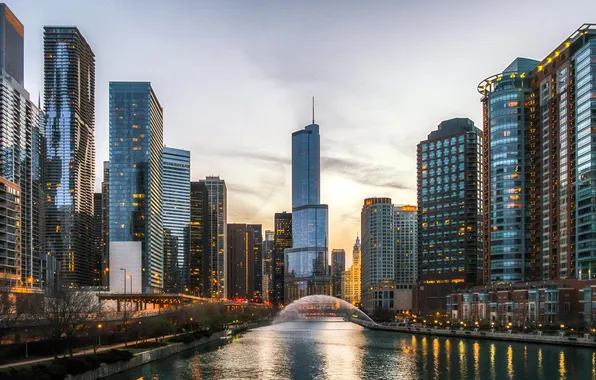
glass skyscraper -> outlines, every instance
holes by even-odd
[[[292,247],[292,213],[283,212],[274,214],[274,240],[272,273],[272,287],[273,297],[272,301],[274,308],[282,307],[286,304],[285,297],[285,252]]]
[[[272,285],[273,287],[273,267],[272,269],[273,259],[274,238],[275,234],[274,231],[266,230],[264,236],[262,247],[262,292],[263,302],[272,302],[273,298]]]
[[[5,3],[0,4],[0,71],[4,71],[22,85],[24,82],[24,26],[11,11]]]
[[[209,289],[209,255],[210,249],[209,228],[208,224],[209,218],[209,209],[207,188],[205,182],[191,182],[190,187],[190,289],[191,294],[198,296],[211,296]]]
[[[208,229],[208,266],[207,270],[208,280],[206,291],[209,297],[218,298],[225,298],[228,294],[226,281],[227,276],[227,191],[225,181],[216,176],[210,176],[205,179],[200,181],[204,183],[207,190],[208,204],[208,219],[207,223]]]
[[[163,131],[163,110],[149,82],[111,82],[109,98],[110,166],[109,179],[109,242],[142,241],[142,291],[146,293],[155,292],[163,289],[164,275],[163,245],[162,164]],[[112,272],[118,268],[111,268]]]
[[[162,195],[163,201],[163,223],[164,231],[167,231],[167,240],[164,234],[164,239],[165,281],[165,288],[167,293],[179,293],[188,291],[189,281],[189,265],[190,201],[190,152],[186,150],[164,147],[162,152],[163,158],[163,191]]]
[[[332,294],[332,281],[327,269],[328,237],[328,206],[320,203],[320,148],[319,125],[313,123],[303,129],[292,134],[292,248],[286,250],[285,271],[285,302],[289,303],[295,300],[311,294]]]
[[[45,232],[46,252],[61,262],[60,272],[62,284],[70,286],[91,285],[93,277],[93,242],[91,238],[93,229],[93,207],[95,155],[94,144],[95,108],[95,56],[89,45],[76,27],[51,27],[44,27],[44,93],[45,115],[45,150],[44,177],[46,201],[45,206]]]

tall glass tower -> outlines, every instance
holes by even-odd
[[[119,242],[141,241],[142,289],[144,293],[160,291],[163,287],[163,254],[162,159],[163,135],[163,110],[149,82],[111,82],[109,101],[110,160],[109,189],[109,242]]]
[[[209,218],[208,196],[206,184],[203,180],[202,182],[190,182],[190,238],[189,243],[190,255],[189,259],[190,271],[190,293],[196,296],[210,296],[209,291],[209,250],[210,244],[209,233],[210,229],[208,224]]]
[[[90,237],[93,230],[94,173],[95,153],[94,149],[95,99],[95,56],[89,45],[76,27],[44,27],[44,63],[45,145],[44,181],[46,186],[45,229],[46,252],[61,262],[61,284],[70,286],[83,285],[92,285],[93,273],[93,241]]]
[[[208,203],[208,218],[207,222],[208,230],[208,261],[207,275],[209,283],[206,286],[205,292],[208,292],[208,296],[215,298],[225,298],[228,293],[227,288],[227,264],[227,192],[225,181],[216,176],[209,176],[205,180],[201,180],[204,184],[207,191]]]
[[[190,194],[190,152],[186,150],[164,147],[163,152],[163,223],[164,231],[168,231],[167,238],[164,242],[165,253],[164,257],[165,266],[166,292],[188,292],[189,278],[189,262]]]
[[[320,203],[320,146],[319,125],[315,124],[314,122],[303,129],[292,134],[292,200],[293,204],[292,221],[292,248],[286,250],[285,271],[285,302],[290,303],[295,300],[311,294],[332,294],[332,281],[327,269],[328,235],[328,206]]]

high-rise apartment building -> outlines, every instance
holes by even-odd
[[[273,260],[272,268],[273,272],[273,281],[272,285],[273,297],[272,305],[276,308],[286,305],[285,294],[285,251],[292,247],[292,213],[283,212],[281,213],[276,213],[274,217],[274,237]]]
[[[102,205],[102,286],[109,287],[109,161],[103,161],[103,180],[101,185]]]
[[[266,229],[262,246],[262,253],[263,257],[262,264],[262,288],[263,302],[267,303],[272,302],[273,296],[273,271],[272,266],[273,262],[274,242],[274,238],[275,234],[274,231],[267,230]]]
[[[285,274],[285,301],[288,303],[311,294],[332,294],[332,281],[327,269],[328,237],[328,206],[320,203],[320,146],[319,125],[315,124],[313,119],[313,123],[292,134],[292,241],[292,247],[286,251]]]
[[[342,283],[342,295],[343,299],[352,304],[359,307],[361,303],[361,246],[360,239],[357,238],[353,248],[352,257],[352,266],[345,271],[343,276],[344,280]]]
[[[109,111],[110,156],[109,179],[109,244],[141,241],[141,263],[142,271],[141,288],[144,293],[160,292],[164,285],[163,234],[162,175],[163,121],[163,110],[152,87],[149,82],[110,82]]]
[[[60,272],[62,284],[71,286],[92,284],[93,274],[93,240],[89,238],[93,230],[93,207],[95,154],[94,145],[95,107],[95,56],[85,39],[76,27],[58,27],[46,26],[44,30],[44,72],[45,148],[44,177],[46,201],[45,206],[45,232],[46,252],[60,262]]]
[[[163,165],[162,169],[163,187],[162,193],[163,207],[163,226],[165,234],[164,239],[164,266],[165,290],[169,293],[177,293],[188,292],[190,279],[189,267],[190,213],[190,152],[186,150],[164,147],[162,153]]]
[[[331,272],[333,279],[333,296],[338,298],[342,298],[342,279],[345,268],[346,263],[345,258],[345,250],[341,249],[333,249],[331,253]]]
[[[254,285],[253,288],[252,300],[257,303],[263,302],[262,284],[263,282],[263,256],[262,252],[263,248],[263,242],[262,225],[258,224],[250,224],[246,227],[251,230],[252,230],[254,238],[253,251],[254,249],[254,269],[252,273]]]
[[[210,290],[209,259],[210,245],[209,230],[209,204],[207,188],[205,182],[191,182],[190,185],[190,254],[189,261],[190,283],[189,290],[192,295],[199,296],[211,296]]]
[[[0,223],[3,227],[0,231],[0,243],[3,248],[0,252],[0,287],[5,287],[12,288],[21,286],[22,276],[22,236],[21,213],[21,190],[19,186],[1,177],[0,178]]]
[[[245,224],[227,224],[227,246],[228,252],[227,267],[227,287],[228,291],[227,298],[229,299],[242,301],[247,300],[253,301],[255,297],[255,248],[255,232],[253,228],[249,227]]]
[[[502,72],[488,78],[481,83],[478,89],[482,96],[484,119],[484,149],[486,178],[484,190],[487,215],[484,222],[485,250],[485,281],[493,283],[561,279],[575,277],[586,279],[596,278],[592,269],[596,267],[596,260],[592,256],[596,242],[596,211],[592,210],[594,181],[592,172],[596,161],[590,158],[596,146],[592,141],[596,114],[592,88],[596,77],[596,50],[596,25],[585,24],[565,40],[541,61],[518,58]]]
[[[4,71],[18,83],[24,85],[24,26],[19,20],[11,11],[6,4],[0,3],[0,72]]]
[[[228,293],[226,281],[227,277],[227,241],[226,237],[227,233],[227,192],[225,181],[216,176],[210,176],[205,179],[200,181],[204,183],[207,190],[208,202],[208,222],[207,220],[209,242],[208,247],[208,285],[206,291],[210,297],[217,298],[225,298]]]
[[[481,153],[482,133],[469,118],[457,118],[441,122],[436,130],[431,132],[426,140],[419,142],[417,149],[418,214],[418,277],[419,283],[418,308],[420,312],[445,311],[447,295],[456,288],[474,285],[481,281],[482,253],[481,227],[482,209],[481,187],[482,182]]]
[[[417,246],[418,242],[418,230],[417,207],[410,205],[395,205],[395,215],[394,223],[395,229],[395,285],[396,289],[412,289],[416,283],[418,275],[417,264],[418,266],[418,250]]]

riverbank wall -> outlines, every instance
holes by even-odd
[[[592,335],[588,335],[583,337],[561,336],[530,334],[522,334],[510,332],[501,332],[448,329],[421,327],[406,327],[386,326],[353,319],[351,321],[364,327],[373,330],[395,332],[416,335],[425,335],[451,337],[507,341],[525,343],[548,344],[585,347],[596,348],[596,338]]]
[[[65,380],[95,380],[104,378],[163,358],[172,355],[212,342],[216,341],[226,336],[226,331],[215,333],[209,337],[200,339],[190,343],[177,343],[143,352],[136,354],[133,358],[128,361],[123,361],[111,364],[101,364],[99,368],[76,375],[70,375],[66,376]],[[246,330],[249,328],[248,324],[236,326],[231,333],[238,333]]]

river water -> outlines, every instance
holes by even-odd
[[[548,345],[513,343],[498,341],[437,337],[367,330],[348,322],[320,322],[285,323],[255,329],[229,340],[222,340],[160,360],[112,377],[110,379],[157,379],[161,380],[182,379],[335,379],[343,380],[364,379],[447,379],[459,380],[542,379],[546,380],[561,379],[596,380],[596,351],[590,349]]]

